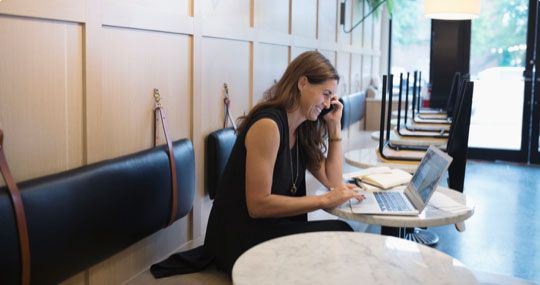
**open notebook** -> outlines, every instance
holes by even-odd
[[[364,183],[375,186],[381,189],[387,189],[406,184],[410,182],[412,175],[404,170],[398,169],[394,169],[387,167],[373,167],[350,173],[344,175],[344,178],[348,180],[355,180],[356,184]]]

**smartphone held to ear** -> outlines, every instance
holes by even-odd
[[[333,111],[334,110],[334,106],[332,103],[329,108],[326,108],[321,111],[318,117],[320,119],[324,118],[322,117],[329,113]]]

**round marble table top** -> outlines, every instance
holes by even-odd
[[[460,223],[472,216],[474,213],[474,204],[472,200],[462,193],[443,187],[438,187],[436,191],[433,195],[425,209],[417,216],[376,215],[370,214],[361,214],[353,213],[348,203],[345,203],[339,207],[331,210],[326,211],[343,219],[359,221],[364,223],[371,224],[394,227],[429,227]],[[455,203],[445,205],[445,200],[449,198],[461,205],[457,208]]]
[[[420,161],[396,161],[384,160],[380,158],[377,152],[377,148],[363,148],[346,152],[344,156],[346,162],[354,166],[362,168],[366,168],[380,166],[387,166],[391,168],[396,168],[413,173],[416,169]],[[404,155],[408,152],[403,151]]]
[[[267,241],[252,248],[246,252],[236,261],[232,273],[233,285],[254,284],[258,285],[273,284],[416,284],[479,284],[473,273],[457,260],[435,249],[399,238],[364,233],[350,232],[315,232],[287,236]]]

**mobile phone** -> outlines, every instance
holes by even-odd
[[[322,117],[324,116],[330,112],[332,112],[334,110],[334,106],[332,103],[329,108],[322,109],[322,110],[319,115],[318,118],[320,119],[324,118]]]

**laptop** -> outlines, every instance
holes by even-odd
[[[355,199],[350,200],[351,209],[353,213],[366,214],[395,215],[417,215],[422,212],[438,185],[441,178],[449,166],[452,160],[450,156],[434,146],[430,146],[421,161],[411,180],[404,190],[370,191],[363,191],[365,198],[362,202]]]

